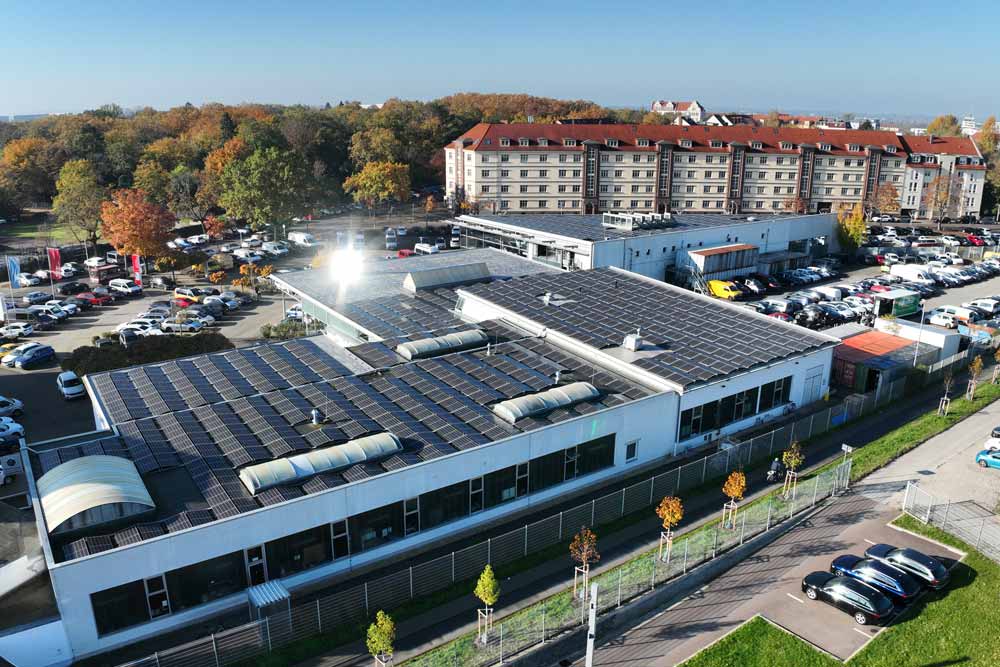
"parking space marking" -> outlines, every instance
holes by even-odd
[[[852,628],[855,632],[859,633],[867,639],[871,639],[874,637],[873,636],[866,632],[858,628]]]
[[[786,593],[787,596],[800,603],[801,604],[805,604],[805,601],[790,593]]]
[[[871,545],[876,545],[877,543],[868,539],[864,539],[864,543],[865,542]]]

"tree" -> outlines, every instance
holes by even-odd
[[[900,209],[900,197],[898,189],[891,183],[885,182],[879,184],[873,193],[869,195],[870,206],[880,213],[898,213]]]
[[[574,537],[569,547],[570,557],[579,564],[574,573],[574,594],[576,594],[577,586],[577,574],[582,574],[583,597],[587,597],[587,588],[590,565],[599,561],[600,557],[597,547],[597,537],[590,529],[584,526]]]
[[[222,191],[219,202],[230,216],[246,220],[252,228],[259,229],[269,224],[284,222],[300,212],[305,203],[310,182],[309,172],[300,156],[292,152],[272,147],[257,150],[244,160],[232,160],[223,170],[221,179]]]
[[[799,214],[804,213],[807,205],[807,202],[800,196],[789,196],[788,198],[784,199],[782,203],[783,207],[786,212]]]
[[[229,226],[229,221],[225,218],[212,215],[207,215],[202,222],[206,234],[213,238],[222,238]]]
[[[53,212],[60,222],[68,226],[74,235],[96,248],[99,233],[101,216],[101,204],[105,197],[105,189],[99,184],[97,174],[89,161],[80,159],[67,162],[61,170],[56,184],[57,194],[53,201]]]
[[[345,191],[351,194],[356,202],[363,203],[370,208],[380,203],[391,200],[404,201],[409,198],[410,186],[409,168],[404,164],[389,162],[369,162],[363,167],[362,171],[351,176],[345,180],[343,186]]]
[[[479,578],[473,593],[483,603],[485,608],[478,610],[477,621],[477,634],[485,641],[492,625],[493,607],[499,599],[500,587],[491,565],[487,564]]]
[[[797,482],[797,470],[804,462],[805,458],[802,451],[801,445],[798,441],[794,441],[787,450],[782,453],[782,461],[787,468],[787,472],[783,490],[783,494],[787,496],[789,493],[793,492]]]
[[[221,138],[223,143],[227,142],[235,136],[237,128],[236,124],[232,117],[228,111],[224,111],[220,118],[219,125]]]
[[[382,610],[379,610],[376,615],[376,619],[368,628],[366,640],[366,646],[370,653],[375,659],[377,664],[383,664],[393,655],[396,631],[394,622],[391,617]]]
[[[656,509],[656,514],[661,520],[662,527],[660,543],[660,557],[662,561],[663,557],[664,546],[667,552],[666,559],[669,560],[673,537],[673,528],[679,524],[683,517],[684,512],[682,502],[678,497],[668,496],[662,499]]]
[[[864,240],[865,232],[864,214],[860,203],[856,203],[853,207],[841,206],[837,213],[837,235],[842,251],[852,251],[859,247]]]
[[[992,162],[995,160],[998,144],[998,134],[996,128],[996,117],[991,114],[984,122],[978,134],[978,142],[983,155],[986,156],[988,161]]]
[[[134,188],[142,190],[151,201],[165,207],[168,203],[168,193],[170,185],[170,175],[159,163],[149,160],[143,160],[136,168],[132,179]]]
[[[424,205],[424,209],[426,214],[428,215],[434,212],[436,204],[433,195],[428,195],[425,200]]]
[[[226,141],[224,145],[208,154],[205,159],[204,168],[201,175],[201,183],[197,195],[198,203],[207,210],[219,206],[219,199],[222,193],[221,176],[226,167],[235,160],[241,160],[249,156],[251,151],[243,139],[237,137]]]
[[[984,364],[981,356],[977,354],[969,365],[967,396],[968,400],[974,400],[979,376],[983,369]]]
[[[44,202],[55,194],[55,176],[61,167],[61,161],[53,144],[45,139],[32,137],[12,140],[5,144],[0,159],[0,182],[11,191],[21,207]]]
[[[399,162],[404,160],[403,146],[391,129],[383,127],[377,127],[355,133],[351,138],[350,156],[356,166],[361,167],[371,162]]]
[[[871,131],[875,129],[873,123],[868,119],[864,119],[859,126],[859,130],[866,131]]]
[[[166,208],[151,201],[143,190],[136,189],[122,189],[112,192],[110,201],[104,201],[101,205],[102,234],[119,253],[147,256],[158,256],[166,250],[166,244],[172,233],[174,217]]]
[[[779,128],[782,124],[780,111],[772,110],[766,116],[761,124],[765,127],[772,128]]]
[[[936,136],[945,137],[947,136],[956,137],[962,136],[961,127],[960,123],[954,115],[948,114],[936,117],[926,128],[927,134]]]
[[[962,184],[960,175],[956,173],[941,173],[933,179],[924,187],[922,197],[922,207],[929,217],[940,219],[946,217],[957,217],[957,213],[961,200]]]
[[[742,500],[746,490],[746,477],[744,472],[740,471],[733,471],[727,478],[723,486],[723,493],[734,502]]]
[[[169,174],[167,186],[167,199],[170,210],[179,218],[190,218],[198,220],[203,217],[205,210],[199,203],[197,197],[200,181],[198,174],[186,165],[179,165]]]
[[[211,273],[208,277],[209,281],[214,284],[221,284],[225,280],[227,276],[225,271],[218,271]]]

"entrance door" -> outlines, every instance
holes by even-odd
[[[803,404],[809,404],[820,399],[822,386],[822,376],[823,366],[818,366],[808,370],[805,380],[803,398]]]
[[[248,582],[250,586],[255,586],[267,582],[266,559],[263,545],[246,549],[245,552]]]

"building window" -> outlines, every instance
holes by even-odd
[[[138,580],[109,589],[91,594],[91,602],[97,630],[99,636],[146,622],[150,620],[146,588],[142,580]]]
[[[318,527],[269,542],[265,545],[268,579],[282,578],[332,560],[331,533],[327,525]]]
[[[351,553],[358,553],[374,548],[403,537],[404,528],[403,503],[397,502],[349,517],[348,521],[351,549]]]
[[[477,478],[469,481],[464,481],[421,495],[419,501],[419,516],[421,529],[426,530],[433,527],[468,515],[482,509],[482,478]],[[473,482],[478,482],[477,500],[473,501],[472,486]],[[478,504],[478,509],[470,511],[474,502]]]
[[[503,146],[510,146],[510,139],[508,138],[500,138],[500,145]]]
[[[200,605],[244,590],[247,585],[244,555],[241,551],[167,572],[165,576],[168,590],[171,609],[175,612]]]
[[[334,560],[348,556],[350,552],[347,523],[346,520],[331,524],[332,542],[332,556]]]
[[[500,155],[500,161],[503,162],[508,162],[509,160],[509,154],[504,153]]]
[[[548,155],[546,154],[540,154],[538,157],[538,161],[541,162],[547,162],[548,160]]]

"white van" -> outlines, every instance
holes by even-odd
[[[925,321],[929,321],[934,315],[943,314],[951,315],[955,320],[959,320],[965,322],[975,322],[982,318],[977,312],[968,308],[946,305],[934,309],[926,313]]]
[[[420,255],[425,255],[436,254],[440,251],[436,245],[427,243],[417,243],[414,247],[414,253]]]
[[[398,250],[398,241],[396,232],[394,228],[390,227],[385,230],[385,250]]]
[[[813,291],[824,295],[831,301],[839,301],[844,296],[845,296],[839,288],[832,286],[819,286],[811,288]]]
[[[318,246],[319,242],[310,234],[305,232],[290,232],[288,235],[288,241],[300,247],[310,248]]]
[[[963,307],[973,307],[981,309],[987,312],[991,317],[997,315],[1000,310],[1000,300],[988,298],[984,298],[980,299],[976,299],[963,304]]]
[[[895,264],[890,267],[890,275],[897,276],[905,280],[917,283],[931,285],[936,283],[928,271],[923,266],[912,264]]]
[[[450,248],[455,249],[460,248],[461,236],[461,227],[456,225],[452,227],[451,231],[451,235],[449,244]]]
[[[136,296],[142,294],[142,288],[132,280],[127,279],[117,278],[118,279],[113,279],[108,282],[108,287],[113,293],[129,296]]]

